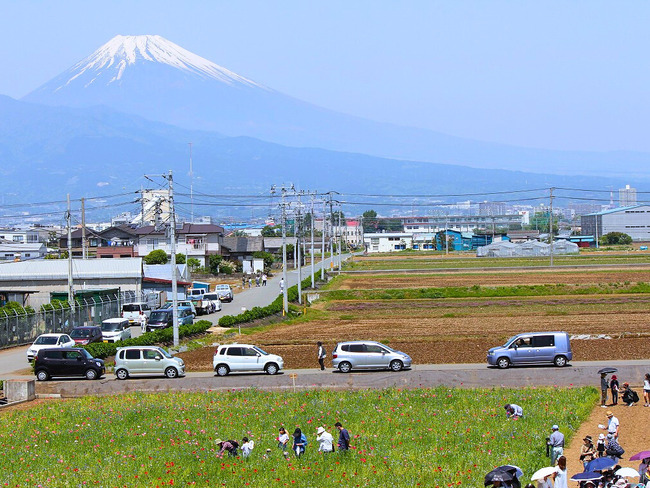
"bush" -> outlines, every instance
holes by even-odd
[[[35,312],[33,308],[29,306],[28,307],[24,307],[19,303],[15,301],[9,301],[2,307],[0,307],[0,311],[4,312],[8,315],[13,316],[19,316],[23,315],[32,314]]]
[[[161,330],[145,333],[138,337],[112,343],[95,343],[83,346],[93,357],[104,359],[107,357],[115,355],[118,347],[135,346],[144,346],[168,343],[173,341],[173,328],[166,328]],[[212,326],[212,323],[206,320],[200,320],[193,324],[179,326],[179,337],[185,337],[203,333]]]
[[[150,265],[161,264],[165,264],[168,262],[169,258],[167,254],[163,249],[157,249],[150,252],[150,253],[143,257],[145,264]]]

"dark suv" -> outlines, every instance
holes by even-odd
[[[49,349],[40,349],[34,359],[34,369],[36,377],[39,381],[46,381],[52,377],[83,376],[90,380],[99,379],[105,372],[105,365],[103,360],[94,358],[85,349],[77,348],[51,348]]]

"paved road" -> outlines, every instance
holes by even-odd
[[[385,371],[342,373],[331,370],[321,371],[317,369],[287,370],[275,376],[263,374],[233,374],[226,377],[218,377],[211,373],[189,373],[186,377],[172,380],[161,378],[135,378],[124,381],[115,380],[113,375],[109,375],[104,379],[96,381],[77,379],[36,383],[36,392],[40,394],[59,394],[64,397],[117,394],[139,391],[159,392],[168,391],[199,391],[256,387],[263,389],[293,389],[292,373],[296,373],[295,384],[296,389],[315,388],[340,389],[358,389],[395,387],[404,388],[447,386],[464,388],[546,386],[599,386],[598,370],[606,364],[618,368],[618,376],[635,385],[642,384],[643,375],[650,370],[650,361],[637,361],[621,361],[613,363],[599,362],[575,362],[564,368],[556,368],[552,366],[528,367],[517,367],[506,370],[491,368],[484,364],[457,364],[417,365],[411,370],[397,373]]]
[[[199,317],[198,319],[206,319],[216,324],[222,315],[238,315],[243,307],[250,309],[256,306],[266,306],[273,302],[281,292],[278,286],[283,273],[278,273],[268,280],[266,287],[253,287],[236,294],[234,299],[231,303],[222,302],[222,311]],[[21,346],[0,351],[0,379],[6,379],[23,376],[30,373],[31,369],[26,357],[27,346]],[[288,270],[287,275],[288,287],[292,286],[298,283],[298,270]],[[302,275],[303,279],[311,274],[311,266],[302,267]],[[139,326],[131,328],[132,337],[138,337],[141,332]],[[331,258],[327,258],[324,263],[327,270],[330,266]],[[336,255],[333,259],[335,267],[339,260]],[[316,272],[320,270],[320,262],[315,265]],[[349,255],[342,255],[343,260],[347,259]]]

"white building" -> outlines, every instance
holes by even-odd
[[[47,247],[42,243],[19,243],[15,244],[11,243],[9,244],[0,244],[0,260],[6,260],[15,261],[43,258],[47,253]]]
[[[364,235],[364,245],[368,253],[387,252],[392,252],[407,249],[412,249],[413,245],[413,235],[409,233],[368,233]]]
[[[626,185],[626,187],[622,189],[619,189],[619,206],[623,207],[628,206],[632,206],[637,204],[637,192],[635,188],[631,188],[630,185]]]
[[[650,241],[650,205],[638,205],[626,207],[617,208],[589,214],[581,216],[581,231],[583,235],[591,235],[600,237],[611,232],[620,232],[630,235],[634,241]]]

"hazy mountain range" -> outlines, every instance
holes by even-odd
[[[272,183],[292,182],[302,188],[356,193],[411,194],[462,193],[562,186],[603,189],[650,178],[648,154],[627,152],[600,153],[539,150],[468,140],[421,129],[379,123],[323,109],[287,96],[221,67],[158,36],[117,36],[97,51],[20,100],[0,96],[0,189],[9,201],[60,199],[68,192],[78,196],[110,193],[113,188],[129,187],[144,174],[162,173],[172,168],[187,183],[188,161],[188,142],[193,142],[195,187],[202,192],[239,191],[244,193],[267,191]]]

